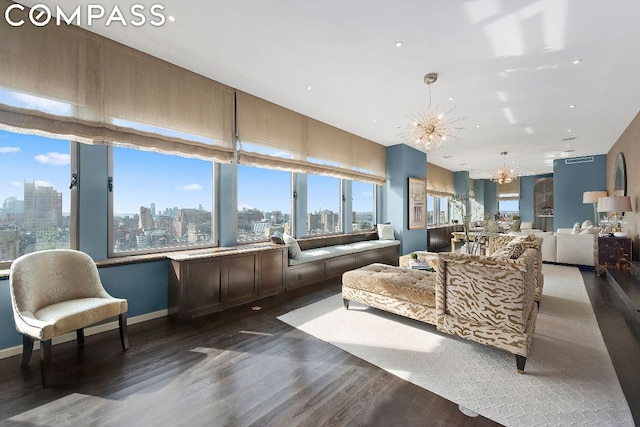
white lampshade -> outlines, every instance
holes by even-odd
[[[632,211],[631,202],[629,196],[619,196],[615,197],[600,197],[598,200],[598,204],[597,208],[598,212],[627,212]]]
[[[591,203],[597,203],[599,198],[603,197],[607,197],[608,194],[607,191],[587,191],[583,193],[583,202],[584,204]]]

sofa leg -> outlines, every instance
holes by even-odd
[[[348,310],[349,306],[349,300],[343,298],[343,303],[345,308]]]
[[[85,329],[81,328],[77,330],[76,329],[77,345],[79,346],[83,346],[85,342],[84,330]]]
[[[517,369],[519,374],[524,374],[524,370],[526,361],[526,356],[516,355],[516,359]]]
[[[21,368],[25,369],[29,367],[31,357],[33,349],[34,343],[34,339],[28,336],[23,334],[23,352],[21,364]]]
[[[119,315],[119,325],[120,337],[123,350],[127,350],[129,347],[128,335],[127,324],[127,317],[126,313],[123,313]]]

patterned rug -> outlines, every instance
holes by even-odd
[[[280,316],[280,320],[344,350],[389,372],[506,426],[634,426],[633,420],[598,327],[580,272],[577,268],[544,264],[545,285],[532,345],[524,375],[517,374],[514,356],[503,351],[438,332],[433,326],[354,303],[345,311],[339,294]]]

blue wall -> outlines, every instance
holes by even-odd
[[[554,228],[567,228],[572,227],[574,223],[593,218],[593,205],[582,203],[583,192],[590,191],[606,190],[607,186],[606,177],[607,155],[595,155],[592,162],[575,163],[571,164],[572,159],[554,159],[553,187],[554,195]],[[581,158],[572,158],[576,160]],[[566,160],[570,161],[568,165]]]
[[[393,224],[395,232],[395,238],[401,240],[400,254],[405,254],[415,251],[426,249],[427,239],[427,232],[426,228],[418,230],[408,230],[408,177],[414,177],[425,178],[427,165],[425,153],[403,144],[387,147],[386,161],[387,179],[385,186],[386,192],[384,221],[388,221]]]
[[[484,208],[485,214],[498,214],[497,191],[497,187],[496,183],[490,180],[484,180],[484,202],[485,200]]]

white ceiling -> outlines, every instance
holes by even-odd
[[[203,1],[157,0],[165,8],[163,13],[176,19],[161,26],[105,25],[106,18],[86,26],[86,8],[82,13],[85,28],[208,77],[387,146],[407,142],[400,136],[413,116],[429,105],[429,91],[422,79],[427,72],[439,72],[439,80],[431,86],[432,104],[454,109],[451,115],[462,129],[441,148],[428,151],[428,161],[453,171],[468,170],[472,178],[486,178],[504,162],[499,152],[508,151],[507,163],[526,175],[552,172],[552,159],[606,153],[639,111],[640,39],[640,2],[635,0],[395,0],[227,0]],[[142,2],[104,0],[87,3],[104,5],[108,15],[116,3],[128,20],[132,18],[129,5]],[[22,2],[30,6],[40,2],[70,12],[82,2],[67,0]]]

